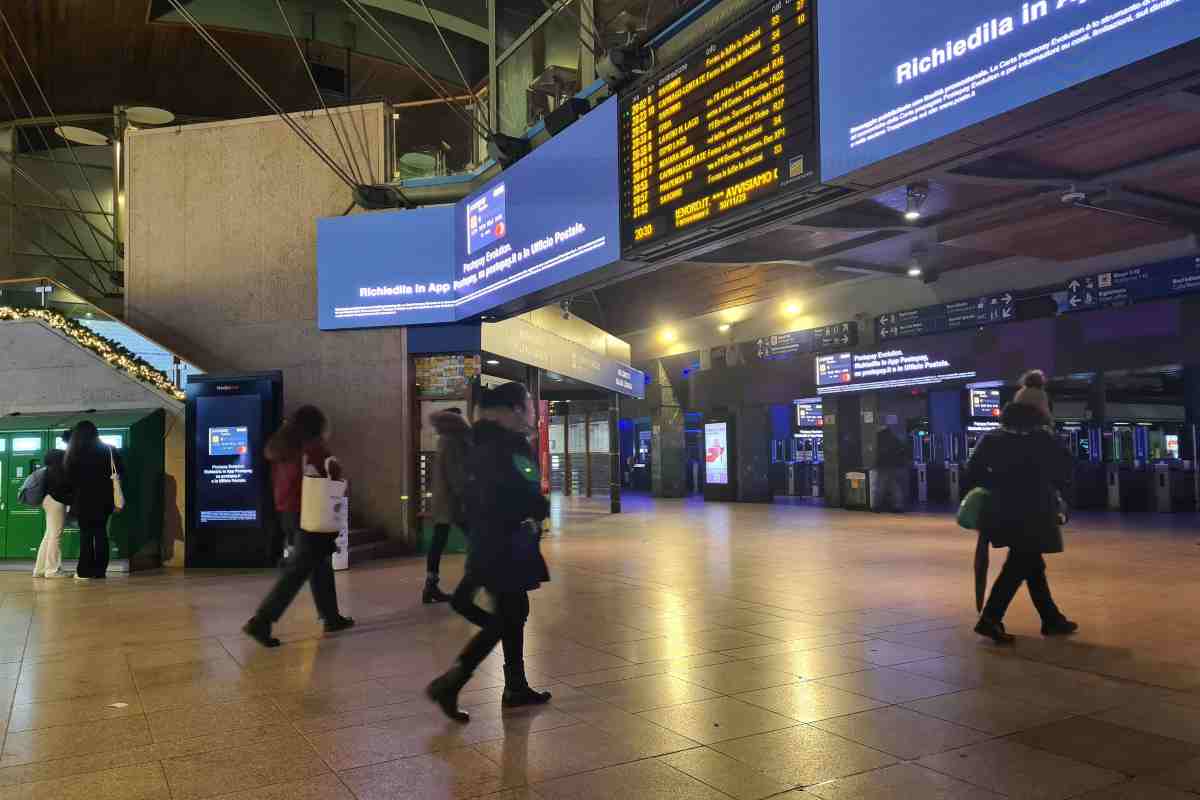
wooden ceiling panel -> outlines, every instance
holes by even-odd
[[[1012,223],[999,225],[946,242],[954,246],[976,250],[1063,261],[1080,259],[1172,240],[1180,236],[1180,231],[1164,226],[1091,210],[1071,207],[1061,207],[1036,214]]]

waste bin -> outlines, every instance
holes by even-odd
[[[961,465],[956,463],[947,463],[947,471],[949,490],[949,502],[953,507],[957,508],[961,501],[962,496],[961,487]]]
[[[1171,476],[1169,464],[1155,464],[1153,475],[1153,487],[1154,511],[1161,513],[1170,513],[1174,510],[1173,505]]]
[[[848,509],[855,509],[868,510],[870,506],[870,497],[869,480],[866,472],[845,472],[843,498],[843,506]]]
[[[1107,508],[1111,511],[1120,511],[1122,507],[1121,504],[1121,492],[1120,469],[1118,464],[1110,463],[1105,465],[1107,492]]]
[[[923,504],[927,503],[929,499],[928,464],[920,463],[915,465],[917,496],[917,502]]]

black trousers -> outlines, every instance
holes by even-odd
[[[436,523],[433,530],[433,536],[427,556],[427,573],[431,576],[439,575],[441,558],[447,545],[450,532],[450,524]]]
[[[100,520],[80,521],[80,549],[76,572],[80,577],[91,578],[105,578],[110,556],[107,530],[108,516]]]
[[[497,608],[494,613],[489,613],[475,604],[473,597],[479,587],[469,582],[469,575],[456,590],[452,603],[453,607],[481,629],[468,643],[460,655],[459,661],[469,674],[492,652],[497,643],[502,643],[506,668],[519,669],[523,663],[523,630],[530,611],[528,593],[524,591],[492,593]]]
[[[280,512],[279,519],[294,549],[283,565],[281,574],[275,585],[263,601],[255,615],[259,620],[274,623],[282,616],[305,582],[309,582],[318,614],[328,624],[340,618],[331,557],[336,547],[336,537],[331,534],[306,532],[299,529],[299,514]]]
[[[1027,584],[1033,602],[1043,622],[1050,623],[1061,620],[1063,616],[1053,600],[1046,574],[1046,562],[1040,553],[1021,552],[1010,549],[1007,559],[993,586],[983,612],[983,617],[996,622],[1002,621],[1009,606],[1023,582]]]

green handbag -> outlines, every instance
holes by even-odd
[[[982,487],[975,487],[965,496],[960,505],[957,515],[957,522],[960,527],[970,530],[978,530],[985,507],[991,496],[990,491]]]

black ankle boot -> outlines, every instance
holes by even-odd
[[[985,618],[980,619],[974,629],[976,633],[990,639],[999,644],[1010,644],[1015,641],[1015,637],[1007,633],[1002,622],[992,620]]]
[[[441,591],[438,582],[435,578],[427,578],[422,594],[422,604],[433,604],[447,602],[451,599],[451,596]]]
[[[1064,617],[1058,619],[1050,622],[1043,623],[1041,630],[1042,636],[1064,636],[1074,634],[1079,628],[1078,624]]]
[[[252,617],[242,628],[243,632],[264,647],[271,648],[280,647],[281,641],[271,635],[271,623],[267,622],[256,617]]]
[[[448,671],[431,682],[426,689],[426,696],[438,706],[449,719],[462,723],[470,722],[470,714],[457,706],[460,692],[470,678],[470,673],[457,661]]]
[[[536,691],[529,686],[525,673],[523,661],[514,665],[504,664],[505,688],[502,695],[502,706],[507,708],[533,705],[540,705],[549,702],[552,696],[548,691]]]

